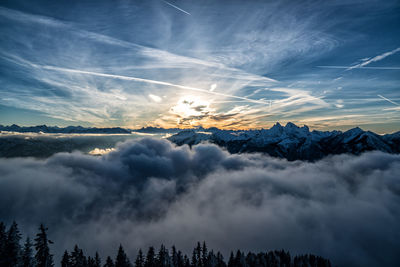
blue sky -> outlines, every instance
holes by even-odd
[[[168,1],[24,1],[1,1],[0,9],[0,124],[33,124],[140,127],[145,126],[184,127],[203,126],[236,129],[269,127],[277,121],[309,125],[312,129],[348,129],[356,126],[382,133],[400,131],[400,5],[399,1],[216,1],[196,0]]]

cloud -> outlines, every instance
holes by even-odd
[[[156,95],[151,94],[147,95],[154,101],[158,103],[162,101],[162,98]]]
[[[115,249],[121,241],[132,259],[138,248],[163,243],[168,246],[174,244],[187,250],[198,240],[206,240],[212,248],[220,249],[225,253],[232,249],[264,251],[270,249],[287,249],[294,253],[314,253],[330,258],[337,266],[395,266],[400,260],[397,250],[400,244],[400,186],[398,176],[400,165],[400,156],[374,152],[356,156],[344,155],[329,157],[315,163],[291,162],[257,154],[232,155],[213,145],[205,144],[194,146],[191,151],[187,146],[177,147],[165,140],[143,139],[119,145],[117,149],[101,157],[97,157],[75,153],[60,153],[42,161],[30,158],[0,159],[0,219],[9,223],[15,219],[32,234],[41,221],[49,225],[51,238],[55,241],[53,250],[59,257],[65,248],[71,249],[75,242],[92,254],[97,248],[102,255],[115,254]]]

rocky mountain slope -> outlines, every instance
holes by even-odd
[[[367,151],[377,150],[390,153],[400,153],[400,132],[385,135],[381,135],[368,131],[364,131],[357,127],[344,132],[338,131],[310,131],[307,126],[299,127],[290,122],[283,126],[277,123],[270,129],[239,131],[220,130],[215,128],[200,131],[196,130],[186,130],[170,137],[168,139],[178,145],[187,144],[191,146],[203,142],[210,142],[226,148],[231,153],[256,152],[266,153],[272,156],[277,157],[285,158],[289,160],[318,160],[328,155],[345,153],[358,154]]]

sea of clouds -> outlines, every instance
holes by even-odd
[[[98,250],[102,256],[115,255],[117,247],[121,242],[132,261],[139,248],[145,249],[151,245],[158,246],[162,243],[168,246],[174,245],[188,253],[197,241],[206,241],[210,247],[222,251],[227,258],[229,250],[262,251],[274,249],[288,249],[292,254],[313,253],[329,258],[336,266],[396,266],[400,261],[400,155],[392,155],[379,152],[369,152],[359,156],[347,155],[332,156],[313,163],[298,161],[290,162],[260,154],[240,154],[232,155],[215,145],[203,144],[190,148],[186,146],[176,147],[167,140],[146,138],[121,143],[114,151],[102,156],[93,156],[77,152],[56,154],[46,159],[24,158],[0,158],[0,219],[8,224],[15,219],[24,233],[34,234],[39,224],[43,222],[49,227],[50,238],[56,243],[51,247],[58,260],[64,249],[72,249],[75,242],[90,254]]]

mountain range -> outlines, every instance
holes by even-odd
[[[310,131],[307,126],[299,127],[294,124],[289,122],[284,126],[278,123],[269,129],[236,131],[230,130],[221,130],[214,128],[203,130],[188,130],[182,131],[168,138],[169,140],[178,145],[187,144],[191,146],[199,143],[206,142],[213,143],[225,148],[231,153],[259,152],[268,154],[275,157],[285,158],[289,160],[307,160],[312,161],[317,160],[329,155],[347,153],[356,155],[366,151],[370,151],[377,150],[389,153],[400,153],[400,131],[392,134],[380,135],[370,131],[365,131],[357,127],[344,132],[340,131]]]
[[[63,127],[41,125],[37,126],[23,127],[17,125],[5,126],[0,125],[0,131],[16,132],[55,133],[63,133],[68,134],[72,133],[87,134],[131,134],[132,132],[149,133],[167,133],[174,134],[167,139],[177,145],[182,145],[186,144],[190,146],[206,142],[215,144],[226,149],[231,153],[244,153],[259,152],[269,154],[270,156],[284,158],[291,160],[305,160],[312,161],[317,160],[329,155],[348,153],[357,155],[363,152],[377,150],[389,153],[400,153],[400,131],[392,134],[380,135],[370,131],[365,131],[357,127],[344,132],[340,131],[325,131],[309,130],[308,126],[300,127],[290,122],[283,126],[277,123],[269,129],[253,130],[223,130],[215,128],[211,128],[205,129],[201,127],[184,130],[178,128],[168,129],[152,127],[148,127],[134,130],[117,127],[113,128],[88,128],[80,126],[73,126]]]

